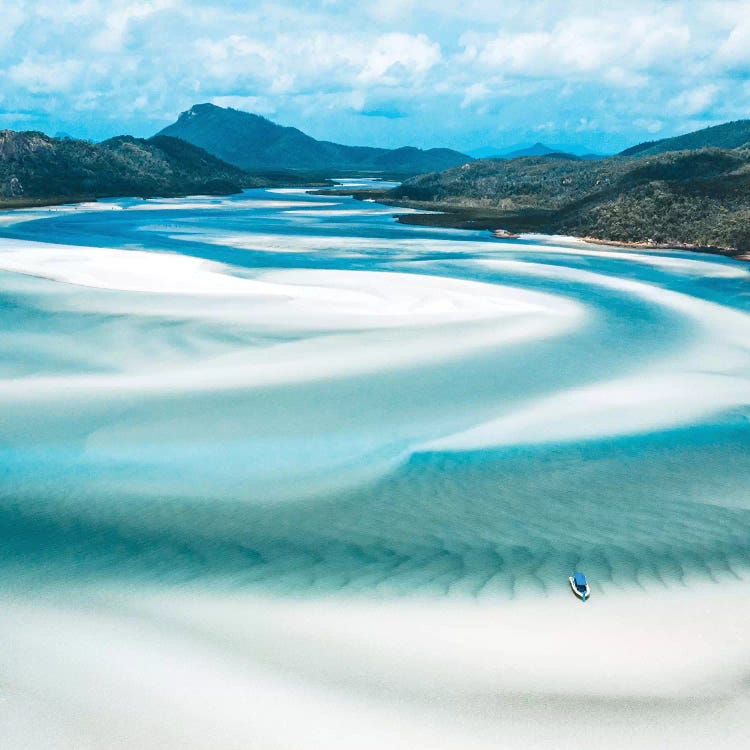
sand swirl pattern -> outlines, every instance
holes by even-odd
[[[637,253],[542,236],[501,242],[468,232],[399,226],[383,206],[291,191],[249,191],[237,197],[115,201],[7,213],[0,234],[0,548],[3,605],[0,609],[0,733],[10,750],[278,748],[282,750],[564,748],[741,748],[750,728],[747,576],[750,569],[750,276],[741,263],[680,253]],[[567,591],[567,575],[578,567],[588,574],[594,595],[584,606]]]
[[[375,207],[286,192],[192,201],[113,202],[120,210],[59,211],[9,228],[0,246],[5,311],[1,377],[4,525],[14,543],[4,551],[5,563],[90,575],[217,581],[290,592],[413,593],[490,597],[555,590],[566,569],[585,564],[603,586],[667,586],[698,578],[742,577],[748,565],[747,406],[750,401],[750,317],[740,303],[749,275],[739,264],[676,254],[647,255],[595,249],[563,240],[496,243],[468,234],[396,227]],[[62,228],[75,244],[51,244]]]

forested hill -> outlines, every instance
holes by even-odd
[[[451,211],[459,226],[503,227],[512,231],[535,231],[572,234],[621,242],[651,242],[661,244],[686,244],[750,252],[750,149],[703,149],[640,157],[614,157],[595,161],[550,157],[530,157],[511,160],[480,160],[459,168],[414,178],[388,193],[387,199],[404,205]]]
[[[75,200],[109,196],[174,196],[200,193],[211,194],[226,194],[240,191],[243,186],[250,186],[254,180],[239,169],[223,162],[203,150],[174,138],[161,136],[146,140],[125,136],[117,137],[98,144],[66,138],[52,138],[35,131],[18,132],[6,130],[0,132],[0,201],[20,204],[26,201],[53,199]]]
[[[694,150],[711,147],[716,148],[733,149],[745,146],[750,146],[750,120],[741,120],[710,127],[675,137],[642,143],[627,149],[620,154],[624,156],[649,156],[667,152],[685,150]]]
[[[181,114],[177,121],[162,130],[161,134],[177,137],[200,147],[222,159],[245,170],[260,171],[271,169],[314,170],[331,174],[332,170],[368,171],[408,174],[417,174],[442,170],[471,161],[471,157],[452,150],[439,148],[424,150],[412,147],[392,149],[352,146],[317,140],[296,128],[282,126],[258,115],[207,103],[194,106]]]

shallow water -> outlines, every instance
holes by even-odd
[[[9,579],[21,583],[111,579],[157,583],[186,582],[282,594],[419,595],[500,598],[558,592],[573,568],[584,569],[602,593],[614,588],[677,586],[695,579],[743,578],[750,563],[750,286],[747,266],[726,259],[682,253],[638,253],[588,246],[562,238],[496,241],[480,233],[400,226],[382,205],[292,191],[248,191],[240,196],[152,201],[120,200],[84,207],[14,212],[0,230],[0,533],[5,540],[0,559]]]

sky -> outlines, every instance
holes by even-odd
[[[531,0],[318,0],[241,1],[237,0],[0,0],[0,128],[35,129],[98,140],[123,133],[149,137],[195,103],[208,102],[262,114],[282,124],[296,126],[316,137],[355,145],[449,147],[465,151],[537,142],[576,145],[608,154],[631,145],[750,115],[750,0],[675,2],[635,0],[628,2],[551,2]]]

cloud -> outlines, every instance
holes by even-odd
[[[2,13],[2,18],[0,22],[0,52],[2,52],[3,48],[12,40],[17,30],[23,22],[25,17],[21,2],[3,2]]]
[[[34,124],[87,137],[106,137],[124,129],[147,136],[196,102],[208,101],[263,113],[328,139],[380,145],[450,145],[461,148],[501,144],[495,135],[512,144],[534,136],[540,126],[551,122],[560,138],[583,129],[594,150],[617,150],[648,135],[656,121],[665,135],[689,122],[746,117],[749,94],[722,97],[722,92],[739,91],[750,67],[750,23],[746,18],[746,0],[609,3],[497,0],[347,2],[332,0],[258,0],[252,3],[219,0],[2,0],[0,31],[0,99],[6,112],[30,112]]]
[[[10,68],[7,75],[9,80],[33,94],[48,93],[63,93],[69,91],[73,86],[83,67],[83,61],[73,60],[54,61],[43,58],[27,58]]]
[[[655,120],[647,119],[638,119],[633,123],[638,127],[644,131],[651,134],[657,133],[663,129],[664,125],[661,120],[653,119]]]
[[[406,17],[412,14],[414,7],[417,3],[417,0],[379,0],[376,2],[368,3],[366,13],[377,23],[389,23],[401,21]]]
[[[33,120],[33,116],[27,113],[19,112],[0,112],[0,123],[4,127],[8,124],[19,122],[27,122]]]
[[[484,101],[490,96],[491,91],[485,82],[476,82],[467,87],[461,104],[461,108],[466,108],[475,103]]]
[[[144,19],[157,12],[171,8],[175,4],[174,0],[152,0],[148,2],[130,2],[112,7],[106,15],[105,27],[93,37],[91,43],[92,48],[104,52],[111,53],[120,49],[124,45],[127,32],[132,22],[140,19]]]
[[[745,68],[750,67],[750,19],[743,17],[731,31],[726,39],[718,49],[718,59],[727,64],[732,68],[736,67]]]
[[[617,14],[595,18],[587,17],[573,17],[562,20],[548,30],[523,32],[505,31],[488,38],[469,37],[465,40],[468,57],[477,59],[480,64],[504,75],[517,75],[527,77],[551,77],[572,76],[592,80],[606,80],[615,85],[632,85],[633,81],[645,82],[644,71],[662,70],[666,62],[678,57],[689,49],[691,33],[687,25],[669,15],[668,19],[660,16],[631,16],[624,18]]]
[[[423,34],[414,36],[402,33],[390,33],[377,38],[358,77],[364,83],[376,82],[382,85],[398,85],[402,79],[424,74],[439,62],[441,58],[440,46]]]
[[[681,115],[693,116],[704,113],[715,101],[719,92],[719,87],[714,84],[708,84],[684,91],[674,97],[668,102],[668,109],[673,109]]]

